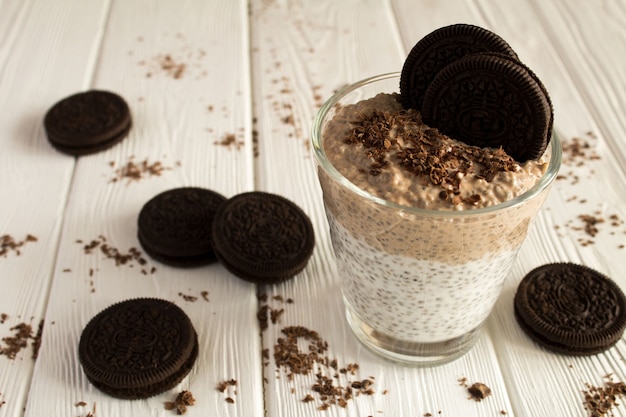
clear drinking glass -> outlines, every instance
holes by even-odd
[[[547,196],[561,163],[561,144],[554,134],[546,152],[550,162],[545,173],[535,186],[520,196],[495,206],[462,211],[446,211],[428,210],[397,204],[374,196],[354,185],[329,162],[322,145],[322,137],[326,125],[340,107],[373,97],[380,92],[390,93],[398,91],[400,73],[389,73],[369,78],[341,89],[322,106],[313,122],[312,141],[332,243],[342,281],[342,288],[348,322],[358,339],[371,350],[385,358],[408,365],[429,366],[441,364],[457,358],[469,350],[476,341],[482,324],[491,312],[533,220]]]

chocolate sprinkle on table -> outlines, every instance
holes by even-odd
[[[99,248],[101,253],[108,259],[111,259],[115,261],[116,266],[128,265],[128,266],[133,267],[135,262],[143,267],[140,271],[145,275],[152,274],[156,272],[155,266],[149,269],[145,268],[147,261],[144,257],[141,251],[134,247],[129,248],[128,253],[122,253],[116,248],[109,245],[106,238],[101,235],[97,238],[92,240],[86,244],[81,240],[75,241],[79,244],[83,245],[83,250],[85,254],[92,254],[95,249]]]
[[[468,387],[468,391],[471,396],[470,398],[475,400],[475,401],[479,402],[487,397],[492,394],[491,390],[488,386],[483,383],[477,382]]]
[[[231,387],[236,387],[237,385],[237,380],[233,379],[228,380],[222,381],[218,383],[216,389],[220,392],[227,394],[227,390]],[[230,404],[234,404],[235,402],[234,398],[231,396],[227,396],[225,399],[226,402]],[[232,393],[236,396],[237,392],[235,389]]]
[[[28,233],[24,240],[18,241],[12,236],[8,234],[3,234],[5,235],[0,235],[0,257],[7,257],[7,254],[12,251],[18,256],[22,255],[21,254],[20,248],[28,242],[35,242],[39,240],[33,235],[29,234]]]
[[[237,384],[237,380],[233,379],[228,380],[222,381],[218,383],[216,389],[220,392],[224,393],[229,386],[236,386]]]
[[[337,406],[343,408],[347,407],[349,401],[360,395],[372,395],[376,393],[373,388],[374,382],[373,377],[342,382],[345,378],[340,375],[355,375],[359,368],[359,364],[349,364],[343,368],[339,367],[336,359],[331,359],[326,355],[328,344],[317,332],[302,326],[290,326],[281,330],[285,337],[278,338],[274,350],[274,357],[277,368],[284,368],[287,372],[287,377],[291,382],[296,374],[309,375],[314,373],[315,381],[310,388],[312,392],[317,394],[320,401],[317,409],[321,411],[327,410],[332,406]],[[314,401],[314,397],[309,393],[301,400],[306,403]],[[307,344],[306,348],[300,350],[303,341]]]
[[[588,412],[590,417],[603,417],[609,415],[613,415],[612,412],[613,407],[619,405],[618,400],[626,395],[626,384],[622,382],[613,382],[610,374],[605,377],[607,381],[603,387],[593,386],[587,383],[587,390],[583,391],[584,399],[584,407]]]
[[[237,140],[237,136],[232,133],[228,133],[230,134],[225,134],[220,141],[215,141],[214,144],[223,146],[229,148],[233,147],[237,150],[241,149],[244,146],[245,142],[243,141]]]
[[[163,165],[160,161],[149,163],[147,159],[139,163],[135,163],[132,156],[130,157],[126,164],[120,167],[115,170],[115,176],[110,180],[111,184],[127,178],[127,185],[134,181],[139,181],[145,177],[160,176],[166,170],[171,170],[172,168]],[[115,162],[113,161],[108,164],[113,167],[115,166]],[[178,161],[177,166],[182,165]]]
[[[175,410],[177,415],[184,415],[187,411],[187,407],[195,405],[195,399],[190,391],[184,390],[178,394],[174,401],[172,402],[169,401],[164,403],[164,408],[167,410]]]
[[[36,359],[38,355],[38,351],[41,343],[41,338],[43,330],[43,320],[41,320],[38,327],[37,333],[33,335],[33,330],[30,324],[23,323],[17,324],[9,329],[14,332],[13,336],[2,337],[2,341],[5,345],[0,347],[0,355],[4,355],[9,359],[15,359],[17,355],[20,351],[28,346],[29,339],[31,342],[31,346],[33,350],[32,359]]]

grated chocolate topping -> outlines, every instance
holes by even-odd
[[[501,148],[494,149],[471,146],[451,139],[434,128],[429,127],[422,122],[419,112],[410,109],[389,112],[376,110],[360,115],[351,122],[352,127],[350,135],[343,141],[348,144],[359,144],[363,146],[367,156],[371,161],[369,175],[378,176],[392,160],[411,173],[424,178],[441,188],[440,199],[450,199],[453,204],[465,203],[476,204],[482,197],[478,194],[462,197],[460,190],[461,178],[471,174],[490,183],[499,172],[515,171],[519,164]]]

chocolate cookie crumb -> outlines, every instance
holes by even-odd
[[[184,415],[187,411],[187,407],[195,405],[195,399],[190,391],[183,390],[179,393],[173,402],[168,401],[164,403],[164,408],[167,410],[176,410],[176,415]]]
[[[158,62],[162,70],[168,75],[175,79],[181,78],[186,68],[186,63],[178,62],[173,59],[171,55],[165,54],[157,57]]]
[[[278,338],[274,348],[274,358],[278,368],[283,367],[287,368],[288,372],[287,376],[291,380],[294,374],[307,374],[312,371],[315,363],[324,363],[323,356],[328,347],[327,342],[322,339],[316,331],[310,330],[302,326],[289,326],[280,331],[286,336],[283,338]],[[305,352],[301,352],[298,345],[298,338],[308,342],[308,348]]]
[[[85,416],[86,417],[95,417],[96,407],[96,403],[94,402],[93,406],[92,411],[88,412]],[[78,401],[80,402],[74,403],[75,407],[83,407],[87,405],[87,403],[83,401]]]
[[[597,225],[606,222],[603,218],[590,215],[579,215],[578,217],[584,224],[584,230],[589,236],[594,237],[598,234],[598,230]]]
[[[185,294],[181,292],[179,292],[178,295],[179,296],[184,300],[188,302],[194,302],[196,301],[198,297],[191,295]]]
[[[245,142],[237,140],[237,138],[235,134],[231,133],[224,135],[220,141],[215,141],[214,144],[223,146],[230,149],[234,147],[237,150],[242,149],[240,148],[244,146]]]
[[[22,255],[21,254],[20,248],[29,242],[37,242],[38,238],[28,233],[24,240],[18,241],[12,236],[8,234],[3,234],[5,235],[0,235],[0,257],[4,257],[6,258],[9,252],[14,252],[18,256]]]
[[[576,240],[583,246],[588,246],[594,244],[595,242],[594,238],[597,238],[601,233],[605,233],[608,226],[612,229],[608,232],[610,235],[614,235],[619,232],[626,234],[626,228],[624,228],[624,221],[620,218],[618,214],[612,214],[605,217],[600,209],[588,214],[582,214],[577,216],[576,218],[578,222],[571,220],[566,223],[565,226],[574,231],[583,232],[588,237],[580,237]],[[617,248],[623,248],[623,244],[619,244]]]
[[[285,337],[278,338],[274,348],[274,357],[277,368],[284,368],[288,379],[292,381],[296,375],[309,375],[315,372],[315,381],[311,386],[311,391],[318,396],[320,403],[316,409],[323,411],[328,409],[332,406],[337,406],[341,408],[346,408],[350,400],[359,395],[374,395],[374,377],[349,381],[347,375],[355,375],[359,367],[358,364],[349,364],[345,367],[340,368],[336,359],[332,359],[327,356],[328,344],[316,331],[310,330],[302,326],[290,326],[281,330]],[[315,398],[310,394],[304,397],[303,402],[312,402]]]
[[[0,355],[5,355],[9,359],[15,359],[17,355],[20,351],[28,346],[28,341],[34,338],[32,331],[32,328],[29,324],[21,323],[10,328],[10,330],[15,332],[13,336],[2,337],[2,342],[4,342],[5,346],[0,346]]]
[[[225,380],[218,383],[216,387],[217,390],[228,395],[225,399],[226,402],[231,404],[235,403],[234,398],[229,394],[236,395],[238,390],[234,389],[229,389],[237,386],[237,380],[233,379]]]
[[[270,317],[272,324],[276,324],[284,312],[284,309],[271,309],[270,307]]]
[[[237,384],[237,380],[233,379],[229,379],[231,380],[225,380],[218,383],[216,389],[217,387],[217,390],[223,393],[224,393],[229,386],[236,386]]]
[[[146,268],[147,262],[141,251],[134,247],[130,248],[127,253],[122,253],[116,248],[109,245],[106,238],[101,235],[86,244],[81,240],[75,241],[79,244],[83,245],[83,250],[85,254],[93,254],[95,249],[99,248],[101,253],[106,257],[104,258],[114,260],[116,266],[128,265],[130,267],[134,267],[135,263],[142,267],[141,272],[145,275],[152,274],[157,271],[155,267],[148,269]]]
[[[263,331],[267,329],[269,325],[268,322],[269,324],[268,316],[269,306],[266,305],[262,305],[257,312],[257,320],[258,320],[261,331]]]
[[[33,352],[32,353],[32,359],[37,359],[39,350],[41,345],[41,340],[43,332],[44,324],[44,320],[42,319],[39,324],[38,327],[37,332],[33,338],[32,345]]]
[[[147,79],[161,75],[176,80],[192,77],[197,80],[207,77],[208,73],[204,65],[204,61],[207,55],[207,51],[202,48],[197,48],[192,45],[184,34],[176,33],[177,34],[165,36],[173,36],[180,46],[178,51],[162,52],[147,59],[138,60],[138,65],[145,68],[144,74]]]
[[[150,163],[147,159],[139,163],[134,163],[132,155],[126,163],[126,164],[115,170],[114,177],[110,180],[111,184],[127,178],[127,185],[134,181],[139,181],[144,178],[154,176],[160,176],[163,171],[170,170],[173,168],[165,166],[159,161]],[[112,161],[108,164],[112,167],[115,167],[115,162]],[[180,162],[178,162],[176,166],[180,166]]]
[[[285,311],[284,309],[275,309],[267,305],[261,305],[257,313],[257,318],[259,322],[260,327],[262,331],[268,328],[270,319],[272,324],[276,324]]]
[[[468,387],[468,391],[471,395],[470,399],[474,399],[475,401],[479,402],[487,397],[492,394],[491,390],[488,386],[483,383],[477,382]]]
[[[575,166],[579,167],[585,165],[586,162],[596,160],[600,160],[601,158],[595,150],[590,142],[592,140],[596,139],[595,135],[591,132],[587,132],[584,137],[574,137],[562,143],[563,163],[567,165]]]
[[[588,132],[582,137],[574,137],[568,140],[564,140],[562,143],[563,165],[573,168],[567,171],[562,170],[562,173],[557,176],[557,180],[571,179],[570,185],[575,185],[579,183],[581,179],[579,175],[581,171],[580,168],[584,167],[589,163],[593,161],[600,160],[601,158],[595,149],[594,143],[597,138],[593,132]],[[593,169],[588,169],[589,174],[593,174]]]
[[[590,417],[603,417],[608,415],[612,415],[612,408],[619,405],[618,400],[626,395],[626,385],[622,382],[614,382],[611,375],[606,375],[605,377],[606,381],[604,386],[600,387],[587,384],[587,390],[583,391],[584,399],[584,407],[588,412]]]

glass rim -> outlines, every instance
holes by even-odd
[[[421,215],[459,217],[467,217],[496,212],[517,206],[537,196],[553,183],[561,166],[562,154],[561,142],[555,130],[553,129],[549,146],[546,152],[551,151],[547,170],[535,185],[523,193],[514,198],[492,206],[466,210],[440,210],[426,209],[393,202],[374,195],[358,187],[335,168],[328,159],[322,144],[323,124],[326,116],[343,97],[364,86],[376,82],[400,77],[401,72],[391,72],[370,77],[345,86],[340,89],[324,102],[314,117],[311,130],[311,143],[316,160],[333,181],[337,182],[351,191],[381,206]]]

